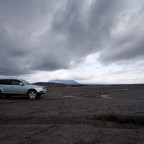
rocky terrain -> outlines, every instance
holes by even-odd
[[[8,98],[2,97],[0,100],[0,144],[98,144],[144,144],[144,85],[122,85],[88,86],[85,85],[81,86],[57,85],[47,85],[43,82],[47,89],[47,93],[38,99],[33,101],[29,100],[25,97],[14,97]]]

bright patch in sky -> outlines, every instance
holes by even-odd
[[[144,0],[108,0],[31,0],[1,0],[0,3],[0,78],[7,77],[16,77],[23,78],[31,82],[42,81],[47,81],[55,79],[72,79],[82,83],[144,83],[144,43],[143,39],[144,35],[144,29],[143,25],[144,21]]]

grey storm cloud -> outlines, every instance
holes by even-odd
[[[122,1],[114,0],[0,0],[0,75],[18,75],[30,73],[34,71],[51,71],[61,69],[66,69],[73,66],[73,62],[79,62],[88,55],[94,53],[99,53],[100,55],[99,61],[103,63],[108,62],[114,62],[139,58],[143,58],[144,54],[143,42],[144,32],[143,25],[144,19],[143,4],[142,0],[134,1],[136,0],[120,0]]]

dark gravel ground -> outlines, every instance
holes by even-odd
[[[125,85],[120,85],[118,86],[94,86],[72,87],[69,86],[65,87],[47,87],[47,94],[36,100],[32,101],[24,97],[0,98],[0,144],[98,144],[144,144],[144,85],[131,85],[133,86]]]

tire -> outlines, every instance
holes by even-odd
[[[5,95],[6,98],[11,98],[11,95]]]
[[[0,90],[0,99],[2,96],[2,92]]]
[[[29,99],[32,100],[36,99],[38,96],[37,92],[34,90],[30,90],[30,92],[29,90],[27,94]]]

